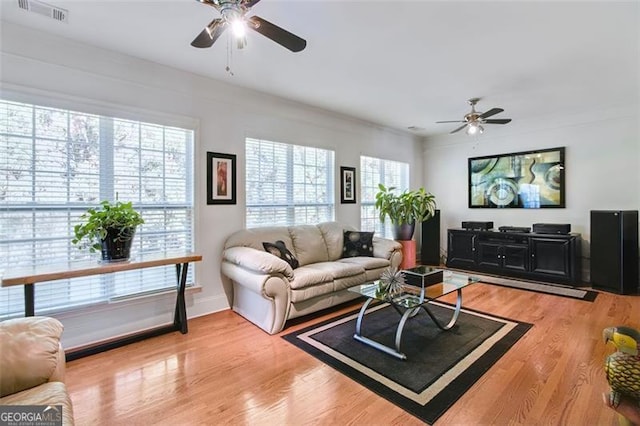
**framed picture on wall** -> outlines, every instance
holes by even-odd
[[[469,208],[565,208],[565,147],[547,149],[479,157],[468,159],[469,195]]]
[[[207,152],[207,204],[236,204],[236,155],[210,152]]]
[[[341,203],[356,203],[356,191],[355,187],[356,183],[356,169],[353,167],[348,167],[340,166],[340,177],[341,183],[340,185]]]

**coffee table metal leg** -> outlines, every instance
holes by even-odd
[[[363,305],[361,309],[357,318],[356,327],[356,336],[361,336],[361,328],[362,320],[368,307],[370,304],[374,299],[367,299]]]
[[[368,307],[374,299],[367,299],[363,305],[358,315],[356,323],[356,333],[353,335],[354,339],[366,344],[376,349],[403,360],[407,357],[399,351],[399,342],[401,338],[402,329],[399,327],[396,333],[396,346],[398,350],[396,350],[366,337],[362,336],[361,331],[362,321]],[[406,321],[407,313],[411,310],[407,310],[403,315],[401,322],[403,327]]]
[[[458,289],[456,305],[453,316],[447,325],[443,325],[428,308],[428,303],[416,308],[411,308],[404,311],[396,329],[395,342],[395,349],[382,344],[366,337],[362,336],[361,331],[362,322],[365,314],[370,304],[375,299],[367,299],[363,305],[358,315],[356,323],[356,332],[353,337],[357,340],[381,351],[400,359],[404,360],[408,357],[400,351],[401,347],[402,335],[404,327],[408,319],[415,316],[421,307],[426,311],[437,327],[443,330],[450,330],[455,324],[460,314],[462,302],[462,289]]]
[[[395,342],[396,352],[401,355],[402,355],[402,359],[406,359],[406,356],[400,352],[402,335],[403,330],[407,320],[411,317],[414,317],[419,311],[419,307],[414,309],[408,309],[404,312],[402,317],[398,325],[396,332]]]
[[[438,327],[443,330],[448,330],[452,328],[455,324],[459,316],[461,310],[462,300],[462,289],[457,289],[457,298],[455,310],[453,315],[451,319],[447,325],[442,325],[436,317],[432,313],[428,308],[428,304],[422,305],[422,309],[423,308]]]

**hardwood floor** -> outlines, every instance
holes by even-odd
[[[419,420],[277,336],[270,336],[231,310],[189,320],[189,334],[173,333],[67,363],[66,381],[73,403],[77,425],[278,424],[421,424]],[[464,306],[534,324],[533,328],[460,399],[437,421],[436,425],[460,424],[533,425],[616,425],[616,414],[601,403],[601,394],[608,389],[602,363],[613,348],[603,343],[601,335],[605,327],[625,324],[640,329],[640,296],[620,296],[600,292],[594,303],[483,284],[476,284],[464,289]],[[285,329],[284,333],[350,310],[352,306]],[[455,295],[444,299],[453,303]]]

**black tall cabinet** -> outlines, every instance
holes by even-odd
[[[638,211],[610,211],[598,210],[591,212],[590,228],[591,232],[591,283],[593,288],[623,294],[636,294],[639,284],[638,259]]]

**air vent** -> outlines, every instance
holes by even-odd
[[[54,6],[48,4],[37,0],[18,0],[18,6],[22,9],[35,13],[48,17],[57,21],[68,23],[68,11],[64,9]]]

